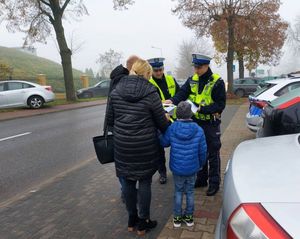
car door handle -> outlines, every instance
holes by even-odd
[[[21,93],[26,93],[26,91],[21,91]]]

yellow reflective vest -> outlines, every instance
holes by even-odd
[[[165,75],[165,77],[169,93],[171,96],[172,98],[176,93],[176,86],[174,78],[170,75]],[[149,81],[151,83],[159,90],[161,100],[163,101],[166,100],[166,99],[162,91],[158,85],[152,77]]]
[[[192,78],[191,82],[190,80],[191,93],[188,98],[194,103],[200,106],[208,106],[214,103],[214,102],[211,95],[212,91],[213,88],[217,81],[221,78],[218,74],[214,74],[212,75],[212,79],[206,84],[202,92],[200,94],[199,91],[199,77],[196,73]],[[210,120],[212,119],[212,115],[208,114],[204,114],[197,112],[195,115],[196,118],[202,120]]]

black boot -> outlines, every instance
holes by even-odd
[[[138,231],[137,232],[139,236],[141,236],[145,235],[146,232],[156,227],[157,225],[157,221],[152,221],[149,219],[139,219],[138,227]]]
[[[129,232],[133,232],[135,227],[138,225],[139,219],[137,215],[130,215],[128,221],[128,230]]]
[[[208,196],[214,196],[219,190],[219,185],[209,185],[209,187],[206,194]]]

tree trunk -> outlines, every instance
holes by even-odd
[[[69,48],[66,40],[63,26],[61,17],[57,17],[56,16],[55,21],[53,24],[55,31],[58,44],[60,52],[62,65],[63,69],[64,79],[65,84],[66,96],[67,101],[76,101],[75,87],[74,85],[73,74],[72,61],[71,56],[72,58],[72,52]]]
[[[239,68],[239,78],[243,78],[245,77],[244,70],[245,69],[244,66],[244,62],[243,55],[242,55],[238,53]]]
[[[233,71],[234,53],[234,21],[233,17],[229,17],[227,21],[228,25],[228,43],[227,62],[227,75],[228,87],[227,91],[229,94],[233,94]]]

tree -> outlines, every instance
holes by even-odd
[[[236,54],[236,58],[239,62],[239,77],[244,79],[244,63],[246,63],[246,68],[250,71],[256,68],[259,63],[264,64],[276,65],[281,55],[281,50],[284,44],[286,36],[286,31],[288,24],[282,20],[278,12],[280,5],[278,2],[269,2],[262,4],[253,11],[252,15],[246,18],[237,18],[235,26],[235,42],[234,46]],[[226,20],[221,20],[212,24],[211,32],[216,48],[219,52],[226,53],[226,48],[228,40],[227,30],[226,32],[227,24]]]
[[[5,8],[10,12],[7,16],[8,24],[8,28],[13,31],[18,31],[25,32],[26,36],[24,45],[30,45],[35,42],[42,42],[46,43],[46,39],[51,33],[53,28],[55,33],[60,53],[61,58],[65,84],[66,94],[67,101],[72,101],[76,100],[75,88],[74,85],[72,67],[72,52],[67,43],[65,32],[63,25],[63,19],[72,18],[77,19],[88,13],[86,8],[82,0],[25,0],[21,1],[13,0],[5,0]]]
[[[179,47],[179,57],[178,64],[175,70],[176,72],[176,77],[180,79],[184,79],[193,74],[193,68],[191,63],[192,61],[192,53],[204,53],[202,54],[212,55],[213,51],[212,47],[210,43],[210,39],[206,38],[202,38],[196,39],[197,38],[193,38],[187,41],[186,40],[182,41],[182,42]]]
[[[109,50],[103,53],[104,54],[99,54],[99,58],[95,61],[100,64],[100,66],[101,76],[104,77],[109,78],[111,71],[118,65],[119,65],[123,57],[122,53],[114,51],[115,50],[109,49]]]
[[[191,0],[177,0],[178,3],[173,12],[177,14],[182,21],[184,25],[194,30],[199,37],[211,34],[211,28],[214,23],[222,20],[226,21],[227,25],[226,29],[228,38],[227,41],[227,55],[226,59],[227,63],[227,69],[228,91],[229,93],[233,93],[233,65],[235,49],[235,27],[237,19],[244,18],[249,18],[256,9],[265,3],[272,2],[280,2],[280,0],[197,0],[199,1]]]

